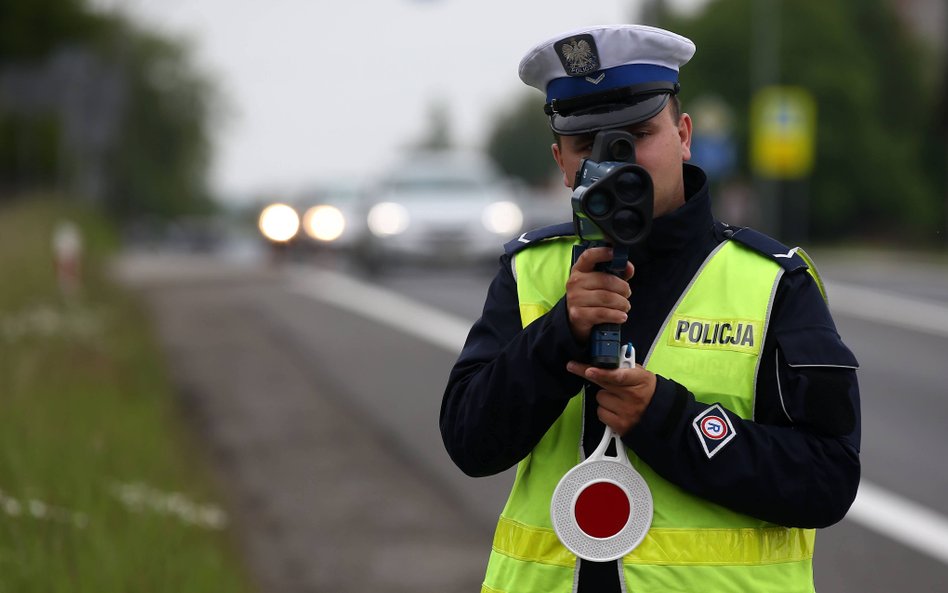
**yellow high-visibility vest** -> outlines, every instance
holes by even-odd
[[[631,463],[646,480],[653,495],[654,513],[651,528],[641,545],[620,560],[627,593],[699,592],[704,593],[813,593],[812,560],[815,530],[788,528],[743,515],[694,496],[662,478],[628,449]],[[783,271],[777,263],[734,241],[725,241],[707,258],[662,327],[645,361],[646,369],[684,384],[701,403],[719,404],[743,418],[752,419],[757,369],[775,290]],[[582,459],[583,395],[573,396],[562,414],[529,455],[518,464],[515,481],[497,526],[482,593],[569,593],[575,590],[579,560],[557,540],[550,518],[550,502],[557,482]],[[514,261],[522,323],[525,327],[551,309],[564,295],[575,237],[561,237],[543,241],[516,254]]]

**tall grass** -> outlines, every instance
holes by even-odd
[[[178,414],[172,390],[148,320],[133,297],[108,281],[103,264],[117,243],[111,227],[91,210],[45,197],[0,204],[0,592],[167,592],[249,591],[251,587],[224,515],[216,502],[220,495]],[[55,227],[67,219],[80,227],[84,245],[81,284],[75,293],[63,292],[57,282],[50,239]]]

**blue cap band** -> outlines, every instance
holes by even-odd
[[[678,82],[678,72],[673,69],[652,64],[627,64],[591,73],[583,77],[562,77],[551,80],[547,87],[547,103],[560,99],[566,99],[611,89],[625,87],[643,83],[663,81],[670,82]],[[595,79],[604,74],[604,78],[597,84],[589,81]]]

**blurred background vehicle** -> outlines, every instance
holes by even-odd
[[[502,175],[492,161],[482,152],[455,150],[414,152],[383,176],[371,195],[366,213],[366,230],[358,251],[359,260],[368,269],[375,270],[392,263],[469,264],[494,261],[500,254],[504,243],[522,232],[524,219],[520,193],[514,183]]]
[[[257,225],[261,238],[280,252],[290,254],[295,258],[305,258],[324,255],[349,257],[361,243],[366,232],[365,211],[365,193],[362,185],[355,182],[339,182],[319,185],[293,194],[280,201],[274,201],[260,204]]]
[[[284,203],[277,202],[266,205],[261,211],[258,219],[258,227],[263,237],[274,244],[285,244],[297,237],[300,226],[300,218],[296,208]]]
[[[361,242],[366,231],[365,214],[365,191],[361,184],[354,182],[340,182],[322,186],[304,191],[302,196],[293,201],[301,221],[301,241],[305,246],[347,252],[353,249]]]

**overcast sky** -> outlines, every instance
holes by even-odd
[[[533,45],[563,31],[586,25],[630,21],[638,16],[639,0],[268,0],[98,0],[97,5],[121,7],[149,28],[192,39],[197,65],[214,76],[228,106],[216,135],[211,184],[221,193],[235,198],[266,192],[294,191],[337,175],[373,176],[396,158],[403,145],[423,135],[432,103],[443,102],[451,115],[455,140],[464,145],[482,146],[491,117],[526,88],[517,77],[517,66],[524,53]],[[669,1],[686,9],[700,0]]]

